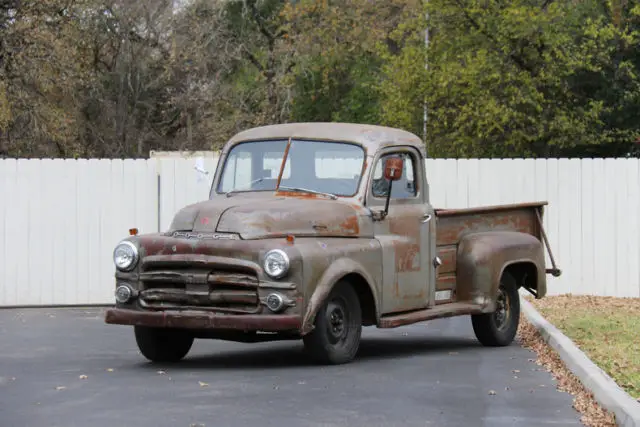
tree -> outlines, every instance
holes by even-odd
[[[79,42],[82,38],[75,21],[83,6],[83,1],[71,3],[61,0],[45,0],[36,2],[9,1],[5,0],[0,3],[0,155],[26,156],[39,155],[72,156],[77,150],[79,110],[76,95],[79,87],[86,83],[85,66],[83,59],[83,45]]]

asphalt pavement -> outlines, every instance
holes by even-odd
[[[82,309],[0,309],[0,427],[39,427],[43,426],[86,427],[121,427],[331,426],[580,426],[579,415],[572,407],[572,396],[557,390],[552,376],[533,362],[535,354],[516,343],[506,348],[483,348],[475,339],[468,316],[445,319],[389,330],[365,328],[358,358],[350,364],[338,366],[317,366],[307,360],[298,341],[252,344],[197,340],[187,358],[179,364],[166,366],[149,364],[138,352],[131,327],[105,325],[102,308]]]

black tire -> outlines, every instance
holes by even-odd
[[[303,337],[305,348],[310,355],[316,362],[334,365],[348,363],[354,359],[359,347],[362,329],[362,312],[358,296],[352,286],[347,281],[340,281],[334,287],[326,300],[317,313],[314,324],[316,329]]]
[[[513,276],[507,272],[504,272],[501,278],[497,296],[497,306],[494,312],[471,316],[474,333],[481,344],[485,346],[506,346],[511,344],[514,339],[517,332],[520,318],[520,301],[516,282]]]
[[[135,338],[139,349],[144,357],[153,362],[170,363],[179,361],[187,355],[191,348],[194,338],[188,331],[184,330],[165,328],[157,328],[138,326],[134,326]]]

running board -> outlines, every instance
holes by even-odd
[[[454,302],[456,303],[445,304],[421,310],[388,315],[381,317],[377,328],[393,328],[401,326],[439,318],[443,318],[469,314],[482,314],[482,306],[472,303],[468,303]]]

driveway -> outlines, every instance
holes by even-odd
[[[443,319],[393,330],[365,329],[359,355],[352,364],[331,367],[310,365],[303,353],[301,342],[245,344],[197,340],[188,356],[181,364],[173,366],[152,366],[138,353],[131,327],[104,325],[102,308],[84,309],[44,309],[0,310],[0,425],[8,427],[62,426],[66,427],[165,426],[279,426],[580,426],[579,415],[572,407],[572,396],[555,390],[554,378],[533,362],[534,353],[517,345],[497,349],[481,347],[474,337],[468,317]]]

